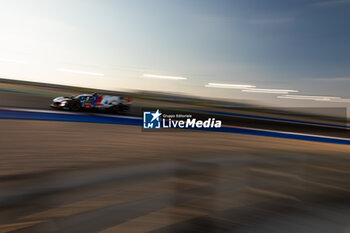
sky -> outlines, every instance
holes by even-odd
[[[7,78],[117,90],[149,90],[246,101],[267,105],[286,106],[324,106],[341,107],[350,105],[350,0],[159,0],[0,0],[0,77]],[[240,89],[222,88],[205,86],[209,83],[250,85],[260,89],[277,89],[298,90],[298,93],[286,93],[291,95],[340,97],[345,100],[335,101],[331,98],[312,99],[306,98],[277,98],[280,94],[244,92]],[[146,78],[143,74],[183,77],[186,79],[170,79]]]

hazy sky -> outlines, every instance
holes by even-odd
[[[159,90],[225,98],[253,100],[270,104],[323,106],[325,103],[309,100],[276,99],[277,94],[244,93],[239,90],[203,87],[209,82],[247,84],[262,88],[297,89],[300,95],[323,95],[350,98],[350,0],[169,0],[22,0],[0,0],[0,73],[1,77],[113,89],[134,89]],[[162,80],[141,78],[144,73],[186,77],[188,80]],[[76,74],[62,71],[62,69],[97,73],[104,75]],[[349,103],[327,103],[330,106],[347,106]]]

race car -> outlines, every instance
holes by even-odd
[[[130,98],[117,96],[106,95],[94,93],[92,94],[83,94],[75,96],[67,97],[58,97],[54,99],[50,107],[57,109],[62,109],[74,111],[91,110],[102,110],[110,112],[117,113],[128,112],[130,108],[131,102],[132,102]]]

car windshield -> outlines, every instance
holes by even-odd
[[[89,99],[90,96],[91,98],[91,95],[78,95],[73,98],[75,99],[84,100]]]

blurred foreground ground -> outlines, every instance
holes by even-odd
[[[252,136],[209,132],[182,131],[176,132],[142,132],[139,126],[132,126],[63,122],[0,120],[0,142],[1,152],[0,175],[0,232],[151,232],[155,233],[166,232],[350,232],[350,167],[349,146]]]

